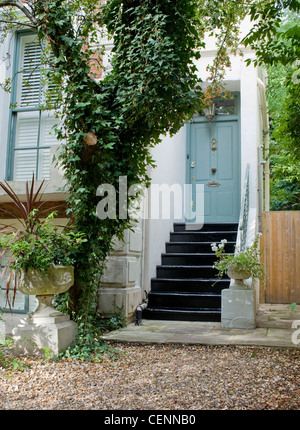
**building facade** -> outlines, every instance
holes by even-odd
[[[226,89],[232,92],[232,99],[216,101],[214,117],[209,119],[201,112],[197,114],[174,136],[165,136],[157,147],[151,151],[158,167],[149,172],[152,179],[152,186],[144,200],[141,220],[134,228],[134,232],[125,232],[125,243],[116,243],[115,250],[108,259],[106,272],[99,282],[99,310],[105,317],[122,310],[130,321],[134,316],[137,308],[151,287],[150,280],[154,277],[175,223],[199,223],[199,225],[213,223],[239,223],[245,197],[245,179],[249,174],[247,203],[248,219],[245,235],[249,244],[260,227],[260,216],[265,198],[262,183],[265,163],[262,156],[267,124],[265,90],[266,82],[264,70],[252,65],[246,66],[245,59],[254,57],[254,53],[247,49],[242,49],[244,57],[232,57],[232,65],[225,78]],[[9,58],[0,65],[0,80],[12,79],[11,94],[0,89],[0,122],[1,126],[0,143],[0,178],[8,180],[19,196],[25,196],[25,181],[31,179],[33,172],[38,181],[45,179],[44,197],[54,203],[64,201],[66,196],[61,190],[63,183],[63,172],[52,163],[53,156],[59,149],[52,127],[56,120],[53,112],[45,112],[40,109],[43,99],[43,71],[40,64],[41,50],[33,34],[21,31],[8,37],[1,46],[1,58],[5,58],[9,51]],[[207,38],[206,47],[197,63],[198,72],[205,88],[207,76],[206,68],[216,54],[215,40]],[[18,293],[14,312],[25,313],[31,311],[36,304],[35,300]],[[103,73],[109,73],[109,59],[112,54],[112,41],[102,40],[106,48],[103,64],[106,68]],[[7,310],[5,302],[5,280],[1,280],[0,310]],[[250,23],[246,20],[241,29],[246,35]],[[0,193],[0,205],[6,205],[7,197]],[[66,218],[57,218],[57,223],[66,223]]]

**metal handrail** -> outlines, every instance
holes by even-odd
[[[238,229],[238,235],[236,247],[237,251],[243,252],[245,249],[247,238],[248,223],[249,207],[249,179],[250,165],[247,163],[244,183],[242,203],[241,208]]]

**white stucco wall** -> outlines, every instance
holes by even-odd
[[[157,164],[156,168],[150,171],[153,186],[166,184],[171,187],[177,184],[181,186],[185,183],[186,136],[186,127],[183,127],[174,137],[166,136],[159,145],[152,150],[153,157]],[[184,200],[182,198],[182,212],[182,217],[174,219],[173,202],[172,196],[171,201],[170,219],[163,219],[164,214],[160,211],[159,219],[151,219],[151,193],[149,193],[148,200],[148,215],[144,223],[145,238],[144,239],[144,267],[143,286],[147,291],[149,287],[149,278],[155,277],[156,265],[161,264],[161,253],[165,251],[165,244],[169,239],[170,231],[173,231],[173,223],[183,221],[183,204]]]
[[[257,80],[260,70],[252,65],[246,66],[245,60],[249,57],[253,58],[254,54],[248,49],[244,49],[244,56],[232,57],[232,68],[227,71],[225,79],[226,88],[240,93],[241,157],[241,201],[247,162],[250,164],[250,216],[249,223],[251,232],[255,233],[257,229],[258,203],[258,171],[257,148],[262,142],[262,125]],[[152,183],[161,184],[166,183],[171,185],[176,183],[181,185],[185,184],[186,148],[186,131],[185,126],[174,138],[164,138],[161,144],[153,150],[154,157],[157,162],[157,168],[152,171]],[[144,271],[144,288],[148,289],[150,285],[150,279],[156,276],[156,266],[161,264],[161,253],[165,251],[165,244],[169,239],[169,235],[173,228],[174,219],[168,220],[148,220],[145,224],[145,265],[148,269]],[[205,88],[206,84],[205,80],[208,76],[206,69],[208,63],[211,63],[216,53],[216,48],[213,39],[207,41],[206,49],[197,62],[198,72],[204,82],[203,87]],[[242,29],[244,35],[248,32],[250,25],[249,20],[245,20]]]

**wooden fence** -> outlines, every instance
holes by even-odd
[[[295,302],[300,305],[300,211],[291,211],[271,212],[263,212],[262,217],[262,224],[263,228],[261,240],[262,258],[266,271],[266,277],[265,282],[261,284],[260,295],[260,303],[290,303]]]

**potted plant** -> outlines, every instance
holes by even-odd
[[[0,183],[1,187],[13,201],[13,211],[6,208],[1,210],[19,221],[18,227],[6,226],[0,239],[0,246],[2,250],[0,257],[2,259],[8,256],[5,268],[2,274],[4,275],[8,272],[6,287],[6,297],[10,307],[9,293],[11,282],[14,281],[13,292],[13,306],[17,289],[26,294],[36,295],[39,301],[39,306],[35,314],[45,315],[49,316],[54,310],[51,305],[54,294],[58,294],[68,290],[74,283],[74,260],[79,244],[86,239],[81,235],[70,228],[61,230],[52,223],[57,212],[52,211],[49,215],[45,216],[46,210],[42,208],[45,202],[41,201],[40,193],[42,185],[38,188],[37,192],[33,194],[34,184],[34,176],[30,187],[26,182],[26,203],[22,202],[7,182]]]
[[[226,273],[231,279],[235,279],[235,288],[248,288],[244,281],[245,279],[252,278],[263,280],[264,276],[264,269],[259,259],[261,252],[258,248],[258,242],[259,236],[257,235],[252,245],[247,247],[245,251],[241,252],[238,250],[233,254],[225,254],[225,245],[228,241],[224,238],[219,244],[215,243],[211,244],[212,249],[215,253],[218,259],[213,266],[218,272],[218,277],[222,278]]]

